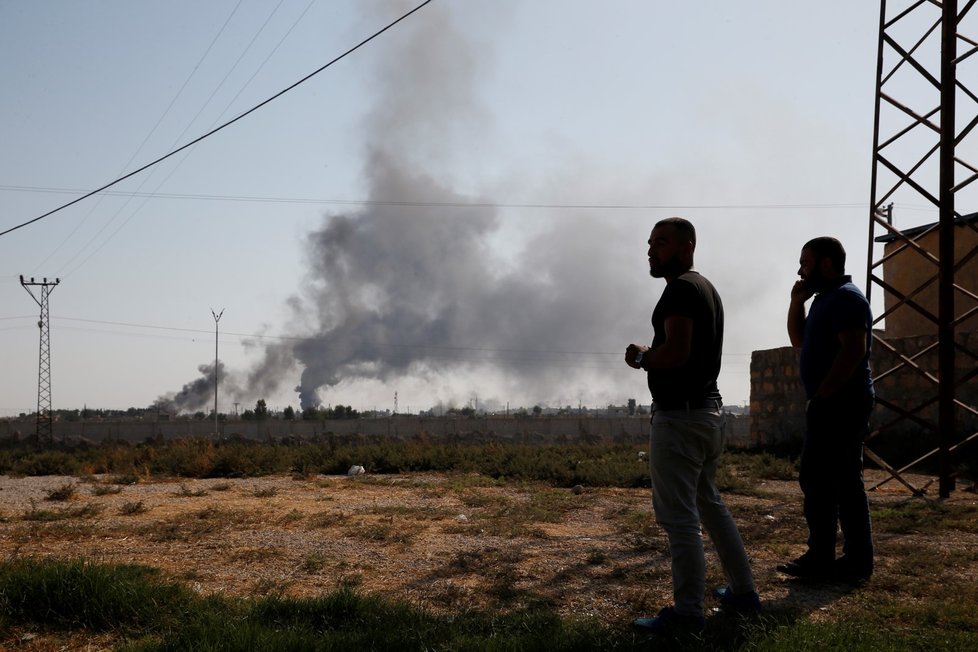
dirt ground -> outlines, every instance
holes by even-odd
[[[166,577],[185,582],[199,592],[251,596],[279,593],[292,596],[312,596],[332,591],[342,584],[400,599],[437,612],[512,607],[539,600],[565,615],[593,616],[616,627],[671,603],[671,585],[665,537],[652,520],[649,489],[582,488],[579,492],[540,484],[502,485],[483,477],[467,475],[365,475],[355,477],[333,476],[151,481],[119,486],[106,477],[0,477],[0,552],[6,560],[20,556],[77,558],[106,563],[138,563],[162,569]],[[761,599],[770,607],[787,606],[808,610],[816,617],[843,606],[852,587],[799,587],[774,571],[774,566],[803,552],[805,533],[797,483],[767,480],[753,488],[753,496],[726,495],[752,558]],[[875,583],[909,546],[978,546],[978,533],[960,532],[958,542],[919,534],[877,532],[878,565]],[[892,481],[869,495],[874,509],[913,500],[905,487]],[[724,584],[718,563],[708,544],[708,586]],[[975,493],[956,490],[949,502],[975,504]],[[878,472],[867,472],[867,486],[886,476]],[[956,569],[978,581],[978,567]],[[915,475],[911,480],[923,486],[930,478]]]

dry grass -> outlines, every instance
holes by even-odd
[[[247,596],[271,593],[307,597],[320,595],[342,584],[409,601],[443,613],[475,609],[507,609],[543,603],[563,615],[593,616],[611,625],[624,627],[635,616],[652,613],[672,600],[666,540],[651,518],[648,489],[588,488],[581,495],[539,483],[505,485],[480,476],[422,475],[343,477],[276,477],[230,480],[139,481],[121,493],[75,492],[66,507],[38,509],[39,501],[73,481],[64,477],[0,478],[3,513],[0,519],[0,552],[3,556],[82,557],[107,562],[151,565],[203,592]],[[939,600],[950,591],[967,591],[978,584],[978,507],[975,494],[959,490],[945,502],[910,497],[894,482],[870,495],[876,522],[878,572],[866,587],[808,587],[788,582],[774,571],[775,564],[803,552],[805,535],[797,484],[788,480],[747,480],[749,492],[726,495],[754,562],[759,591],[769,610],[802,612],[815,621],[841,619],[854,610],[883,609],[899,623],[901,604],[910,610],[922,600]],[[711,550],[707,584],[719,586],[725,582]]]

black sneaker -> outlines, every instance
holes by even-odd
[[[675,635],[687,633],[698,634],[705,629],[705,618],[701,616],[690,616],[677,613],[672,606],[664,608],[654,617],[637,618],[632,624],[635,629],[645,634],[664,635]]]
[[[776,566],[776,570],[793,577],[800,579],[818,581],[831,581],[835,575],[832,562],[826,562],[814,561],[810,555],[807,553],[792,561]]]
[[[873,564],[872,560],[865,562],[859,562],[844,555],[836,560],[833,565],[834,576],[836,580],[847,583],[856,584],[861,584],[869,580],[873,572]]]
[[[759,596],[756,591],[735,594],[729,586],[714,589],[714,596],[718,598],[720,606],[724,612],[742,615],[749,615],[759,613],[762,608]]]

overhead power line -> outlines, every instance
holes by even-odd
[[[407,343],[391,345],[391,348],[416,349],[424,349],[446,351],[525,354],[531,353],[544,355],[563,354],[607,356],[621,356],[622,352],[596,351],[575,351],[463,346],[451,346]],[[65,321],[114,326],[181,332],[195,334],[212,334],[210,330],[188,328],[93,319],[65,317],[54,317],[53,321]],[[221,335],[260,340],[303,341],[315,336],[298,336],[248,333],[243,333],[224,331]],[[749,353],[731,353],[724,352],[724,357],[738,357],[749,356]],[[32,316],[10,317],[4,319],[26,319]]]
[[[166,160],[180,152],[191,147],[228,127],[275,100],[317,75],[378,37],[432,2],[432,0],[425,1],[322,66],[294,83],[232,119],[189,142],[149,163],[75,199],[32,219],[0,232],[0,237],[39,221],[101,192]]]
[[[433,201],[379,200],[258,196],[226,195],[179,193],[148,193],[117,191],[105,191],[104,195],[180,200],[251,202],[256,203],[360,205],[422,207],[471,208],[568,209],[633,210],[649,210],[668,209],[672,210],[699,209],[837,209],[868,208],[866,202],[842,203],[792,203],[690,204],[590,203],[558,203],[536,202],[531,203],[472,201]],[[74,194],[85,191],[78,189],[4,185],[0,184],[0,190],[23,192]]]
[[[243,0],[239,0],[217,33],[169,103],[140,144],[121,168],[118,173],[123,174],[133,163],[175,105],[178,100],[225,30],[233,17],[237,12]],[[89,210],[75,225],[74,229],[37,265],[37,269],[41,268],[72,238],[94,213],[104,198],[103,194],[96,203],[91,205]],[[70,194],[77,194],[85,191],[79,190]],[[178,139],[170,147],[177,145]]]

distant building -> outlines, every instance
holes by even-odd
[[[936,275],[937,266],[892,234],[876,237],[876,242],[884,243],[883,276],[886,282],[902,295],[909,296],[923,284]],[[937,325],[917,310],[905,305],[888,314],[899,301],[898,297],[890,292],[884,292],[884,308],[888,313],[885,319],[885,335],[888,339],[924,335],[937,335]],[[978,212],[957,219],[954,239],[956,263],[978,245],[978,232],[967,225],[978,222]],[[937,222],[905,230],[903,234],[915,239],[915,243],[938,259],[939,254]],[[972,258],[955,271],[955,284],[973,295],[978,295],[978,259]],[[938,283],[932,282],[913,297],[913,301],[936,316],[938,311]],[[978,301],[964,292],[955,292],[955,318],[977,307]],[[978,312],[956,326],[957,332],[969,332],[978,330]]]

